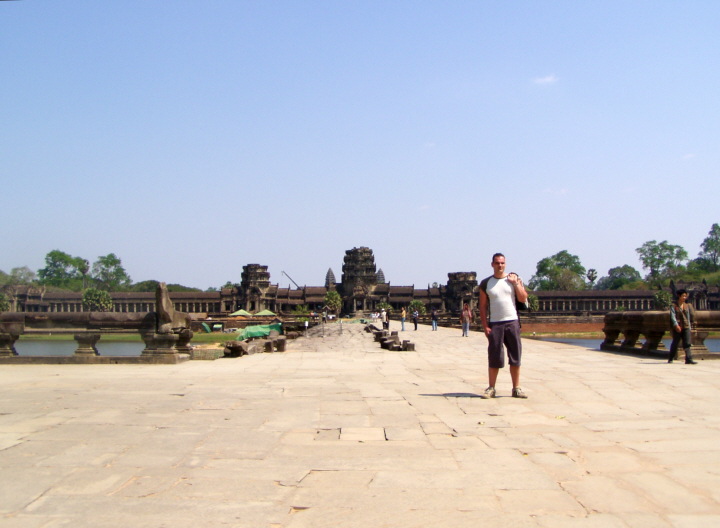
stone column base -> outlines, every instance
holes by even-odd
[[[177,354],[176,344],[179,342],[179,335],[170,333],[166,334],[146,333],[142,335],[143,342],[144,340],[146,347],[142,352],[140,356]]]

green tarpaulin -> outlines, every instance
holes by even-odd
[[[263,337],[268,336],[270,332],[274,330],[282,334],[282,324],[276,323],[277,324],[263,325],[259,325],[249,326],[242,330],[237,337],[236,340],[241,341],[249,338],[258,337]]]
[[[272,316],[276,315],[276,314],[268,310],[263,310],[255,314],[255,316]]]
[[[207,333],[211,333],[211,328],[204,322],[200,324]]]
[[[230,316],[239,316],[252,317],[252,314],[243,309],[241,309],[237,311],[230,314]]]

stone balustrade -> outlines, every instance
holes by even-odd
[[[669,337],[671,327],[669,311],[646,311],[644,312],[616,312],[605,314],[603,333],[606,335],[600,349],[607,351],[636,353],[666,357],[669,352],[662,341],[663,337]],[[692,331],[692,342],[693,358],[698,359],[720,359],[720,353],[709,351],[704,342],[710,332],[720,331],[720,312],[714,311],[695,311],[695,326]],[[678,355],[682,355],[681,349]]]
[[[0,313],[0,362],[69,363],[175,363],[189,359],[191,350],[190,343],[194,333],[190,330],[190,320],[187,314],[175,311],[170,302],[166,286],[161,282],[156,292],[156,300],[157,312],[137,313],[93,312],[53,313]],[[43,334],[54,333],[72,333],[78,345],[73,356],[20,357],[15,348],[15,344],[21,335],[26,333]],[[145,344],[145,348],[139,357],[117,356],[100,356],[96,346],[102,333],[119,331],[138,331]]]

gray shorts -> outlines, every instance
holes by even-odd
[[[510,366],[521,366],[522,347],[520,335],[520,327],[519,320],[515,320],[489,323],[491,330],[488,340],[488,364],[490,368],[503,368],[505,364],[505,360],[503,352],[503,345],[507,350],[508,362]]]

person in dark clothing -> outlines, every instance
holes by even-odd
[[[694,322],[694,311],[692,305],[686,302],[688,297],[688,292],[684,289],[680,289],[676,291],[677,299],[670,307],[670,316],[672,328],[672,341],[668,358],[668,363],[671,363],[678,358],[678,347],[681,341],[685,352],[685,364],[696,364],[692,356],[691,347],[691,337],[692,325]]]

